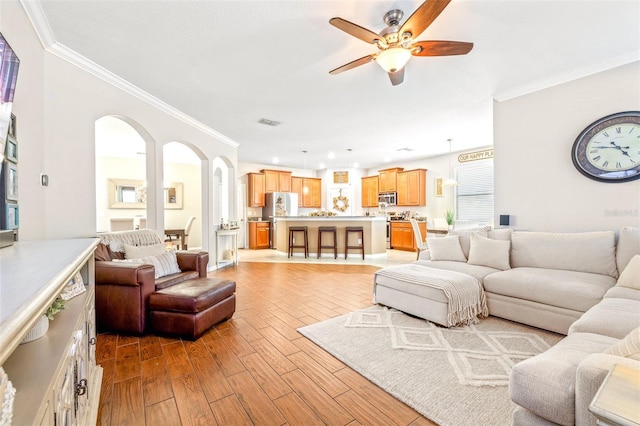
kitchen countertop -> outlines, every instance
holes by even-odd
[[[319,220],[324,220],[322,221],[330,220],[353,221],[378,221],[376,220],[386,221],[386,216],[278,216],[273,219],[280,220]]]

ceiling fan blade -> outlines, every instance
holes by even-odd
[[[395,72],[389,72],[388,74],[391,81],[392,85],[398,85],[402,83],[404,78],[404,67],[399,70]]]
[[[368,43],[375,44],[375,40],[379,40],[383,37],[369,30],[358,25],[338,17],[333,17],[335,18],[330,19],[329,23],[339,29],[347,33]]]
[[[340,73],[365,64],[370,62],[375,59],[375,55],[370,55],[363,57],[348,63],[328,72],[333,75]]]
[[[474,44],[470,42],[446,41],[417,41],[410,48],[413,56],[439,56],[462,55],[469,53],[472,49]],[[416,49],[417,46],[420,49]]]
[[[417,38],[439,15],[450,2],[452,0],[427,0],[420,6],[414,12],[402,26],[398,33],[400,36],[406,32],[411,33],[413,39]]]

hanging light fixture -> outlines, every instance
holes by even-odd
[[[411,51],[401,47],[391,47],[379,53],[375,59],[378,64],[387,72],[397,72],[403,68],[411,57]]]
[[[452,143],[452,139],[447,139],[449,146],[448,165],[448,169],[449,177],[443,181],[443,186],[457,186],[458,182],[453,178],[453,175],[451,165],[451,160],[452,146],[451,148]]]

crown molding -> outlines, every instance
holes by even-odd
[[[640,60],[640,52],[636,51],[623,54],[618,56],[605,62],[601,62],[573,70],[570,72],[559,74],[549,79],[541,80],[512,89],[507,90],[494,94],[494,99],[499,102],[508,100],[575,80],[591,75],[635,62]]]
[[[226,136],[207,126],[118,76],[62,44],[57,42],[39,1],[27,0],[20,0],[23,7],[45,50],[54,55],[89,73],[160,110],[236,149],[239,144]]]

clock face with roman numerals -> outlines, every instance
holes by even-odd
[[[604,117],[596,121],[583,130],[574,142],[572,150],[572,159],[575,166],[582,174],[592,179],[603,182],[625,182],[640,179],[640,111],[629,111],[614,114]]]

